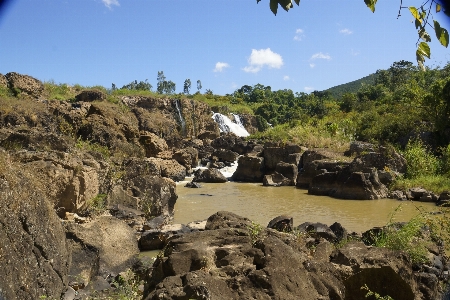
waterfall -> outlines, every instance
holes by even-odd
[[[239,115],[237,114],[233,114],[232,112],[232,114],[234,118],[235,123],[241,127],[245,129],[244,125],[242,123]]]
[[[242,124],[239,124],[233,122],[226,116],[219,113],[214,113],[212,117],[218,125],[220,129],[221,133],[222,132],[228,133],[231,132],[241,137],[245,137],[250,135],[247,131],[243,126]],[[235,117],[235,121],[239,120],[238,122],[240,123],[240,119],[239,116],[236,120],[236,114]]]
[[[182,129],[182,133],[183,135],[185,134],[185,130],[186,124],[181,112],[181,108],[180,101],[179,99],[175,99],[175,107],[177,111],[180,124]]]

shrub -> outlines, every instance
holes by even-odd
[[[429,176],[434,175],[437,173],[439,166],[439,160],[435,156],[431,154],[421,141],[415,140],[408,142],[405,150],[403,154],[407,162],[407,169],[406,174],[407,178],[415,178],[421,176]]]

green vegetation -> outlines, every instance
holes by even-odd
[[[363,285],[365,286],[361,287],[362,290],[366,290],[367,292],[365,296],[365,298],[368,298],[372,296],[377,300],[394,300],[393,298],[388,295],[384,296],[382,296],[379,294],[375,292],[371,291],[367,285]]]
[[[251,224],[247,226],[248,231],[251,241],[252,245],[254,245],[260,241],[264,239],[263,232],[263,227],[259,224],[252,221],[252,223]]]
[[[375,82],[376,74],[371,74],[369,75],[364,77],[357,80],[353,81],[347,83],[332,87],[326,90],[325,91],[330,93],[332,97],[337,98],[341,98],[344,94],[349,93],[354,93],[358,91],[362,86],[367,85],[373,85]]]

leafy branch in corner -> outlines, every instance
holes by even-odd
[[[447,48],[449,43],[449,35],[447,29],[441,26],[439,22],[433,18],[433,7],[436,14],[442,12],[442,0],[425,0],[419,8],[412,6],[409,7],[403,6],[403,0],[400,0],[400,5],[397,19],[400,16],[403,9],[408,9],[413,16],[416,29],[418,32],[418,36],[416,55],[416,61],[423,71],[425,67],[424,66],[425,58],[431,58],[431,52],[428,43],[432,40],[426,29],[430,27],[435,30],[436,37],[443,46]],[[270,0],[270,10],[276,15],[278,11],[278,6],[280,6],[286,11],[294,7],[293,2],[299,5],[301,0]],[[367,7],[374,13],[377,0],[364,0]],[[448,17],[450,12],[444,8],[444,12]],[[432,23],[429,19],[431,15]],[[257,0],[258,4],[261,0]]]

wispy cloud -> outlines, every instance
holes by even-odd
[[[304,30],[300,29],[296,29],[296,33],[293,39],[296,41],[303,41],[301,40],[305,37]]]
[[[342,29],[339,31],[340,33],[345,35],[349,35],[353,33],[354,32],[347,28],[344,29]]]
[[[214,72],[221,72],[226,68],[230,67],[228,63],[222,62],[217,62],[215,66]]]
[[[331,60],[331,56],[329,54],[325,54],[321,52],[318,53],[315,54],[314,53],[310,59],[312,60],[319,59]]]
[[[311,63],[309,64],[310,68],[314,68],[315,66],[315,64],[313,63]]]
[[[287,81],[291,79],[290,78],[288,75],[285,75],[283,78],[283,80]]]
[[[305,86],[307,87],[304,87],[305,92],[309,93],[313,91],[314,89],[315,88],[311,87]]]
[[[112,5],[119,6],[120,6],[119,1],[117,0],[102,0],[102,1],[106,7],[107,6],[110,10],[111,8]]]
[[[356,50],[351,49],[351,55],[356,56],[360,54],[360,52],[358,51],[354,51]]]
[[[248,60],[249,65],[242,69],[246,72],[255,73],[259,72],[265,65],[269,68],[274,68],[279,69],[283,65],[283,61],[282,56],[274,52],[269,48],[265,49],[259,49],[261,50],[252,49],[252,52]]]

